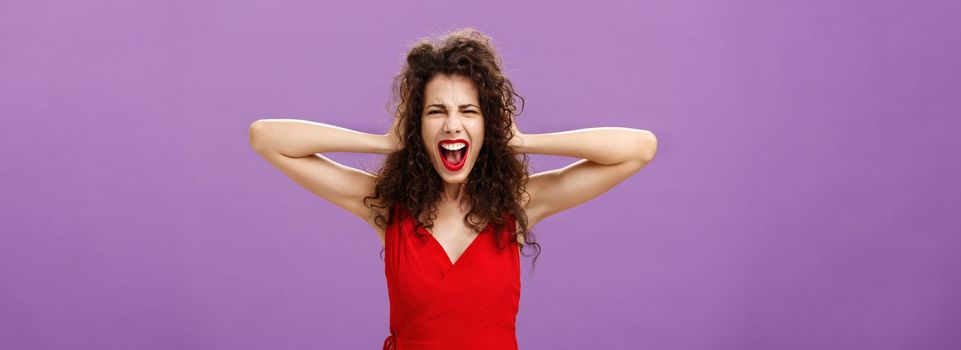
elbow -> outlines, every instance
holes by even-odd
[[[654,133],[648,130],[639,130],[637,145],[637,150],[635,153],[636,157],[635,159],[643,164],[645,164],[652,161],[657,151],[657,139]]]
[[[255,152],[260,153],[267,151],[269,147],[267,141],[266,133],[268,128],[267,121],[262,119],[253,122],[249,127],[249,142],[251,147]]]

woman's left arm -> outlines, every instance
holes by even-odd
[[[574,157],[583,159],[563,168],[538,173],[530,176],[527,188],[530,198],[525,206],[528,214],[528,225],[532,226],[544,218],[580,204],[601,195],[640,170],[653,159],[657,149],[657,139],[651,131],[619,127],[599,127],[560,132],[537,134],[522,134],[514,124],[513,131],[515,136],[508,142],[514,153],[542,154]]]

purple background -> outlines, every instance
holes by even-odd
[[[379,349],[388,331],[388,301],[378,238],[366,224],[297,186],[249,149],[247,127],[258,118],[305,118],[372,133],[386,133],[389,80],[399,71],[407,46],[417,38],[471,25],[493,37],[511,79],[528,102],[518,125],[527,134],[600,126],[621,126],[653,130],[659,138],[659,154],[649,166],[608,193],[533,227],[544,250],[532,275],[525,257],[517,332],[521,349],[961,349],[961,199],[959,159],[961,30],[958,1],[821,1],[480,2],[399,4],[357,0],[335,6],[314,1],[208,2],[160,1],[11,1],[0,4],[0,210],[0,349]],[[380,156],[338,153],[330,156],[347,165],[375,170]],[[534,155],[535,172],[560,167],[577,159]]]

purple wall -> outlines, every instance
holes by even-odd
[[[528,103],[518,125],[528,134],[600,126],[621,126],[653,130],[659,138],[659,154],[646,169],[597,199],[548,219],[533,229],[544,249],[533,275],[525,258],[518,337],[521,349],[961,349],[961,199],[959,154],[961,59],[958,1],[831,1],[668,1],[589,3],[525,2],[395,5],[360,0],[337,6],[310,1],[261,2],[107,1],[19,1],[0,4],[0,213],[0,349],[376,349],[388,333],[388,301],[378,238],[365,223],[302,189],[256,155],[248,146],[247,127],[256,119],[277,117],[316,120],[368,132],[386,132],[388,82],[399,71],[407,45],[418,38],[469,25],[493,36],[511,78]],[[377,169],[380,156],[337,153],[331,157],[351,166]],[[562,166],[577,159],[534,155],[535,172]]]

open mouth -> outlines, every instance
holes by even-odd
[[[469,144],[466,140],[460,139],[454,140],[443,140],[438,145],[438,149],[440,153],[442,161],[447,169],[452,172],[460,170],[465,165],[467,152],[469,148]]]

